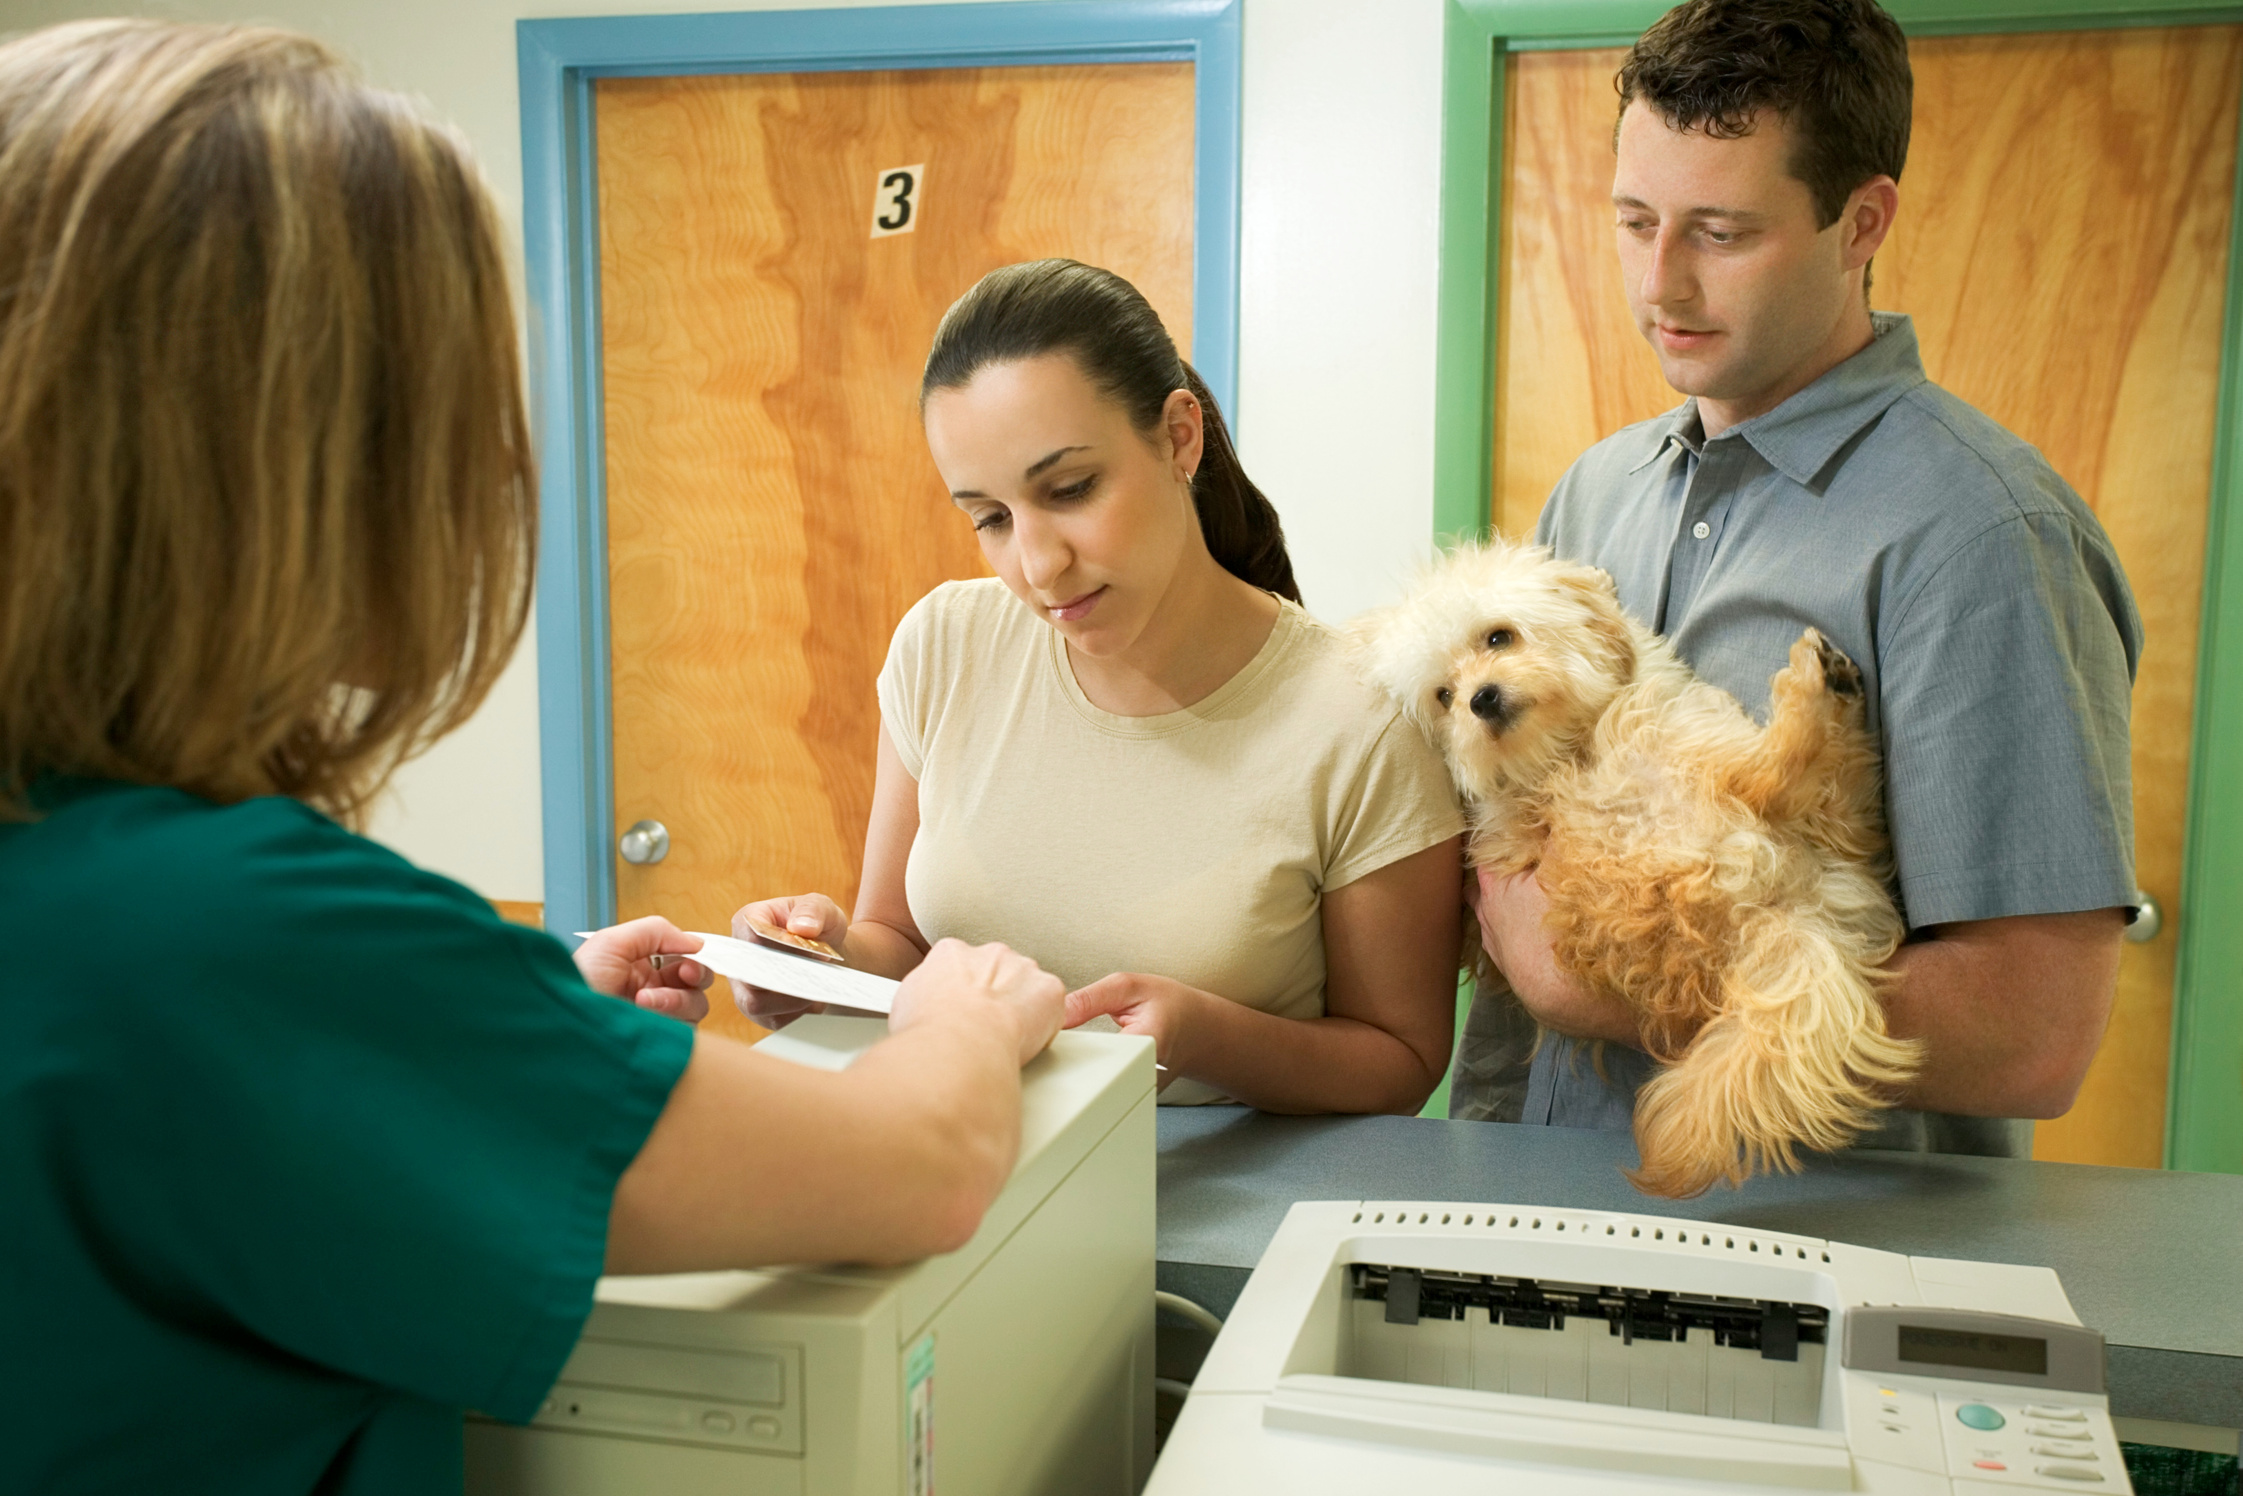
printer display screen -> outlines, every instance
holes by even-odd
[[[2048,1342],[2043,1338],[1990,1334],[1902,1324],[1898,1326],[1898,1358],[1903,1361],[1969,1369],[1990,1370],[2046,1376]]]

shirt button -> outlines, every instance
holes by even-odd
[[[1710,536],[1710,525],[1703,520],[1693,524],[1692,531],[1693,537],[1702,541]]]

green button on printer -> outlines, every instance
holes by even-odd
[[[2004,1416],[1993,1407],[1978,1403],[1970,1403],[1957,1408],[1955,1417],[1966,1426],[1975,1430],[1991,1431],[2003,1428],[2007,1422]]]

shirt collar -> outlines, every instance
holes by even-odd
[[[1927,380],[1910,318],[1900,313],[1872,312],[1873,342],[1773,409],[1722,434],[1744,439],[1773,467],[1799,486],[1808,486],[1842,447],[1901,397]],[[1705,442],[1694,396],[1668,414],[1654,450],[1636,468],[1646,466],[1678,443],[1697,453]]]
[[[1679,445],[1696,454],[1702,452],[1704,440],[1695,400],[1693,396],[1660,419],[1656,441],[1647,455],[1628,470],[1631,474],[1641,470],[1662,457],[1672,448]]]

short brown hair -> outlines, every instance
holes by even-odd
[[[1821,228],[1836,222],[1853,190],[1881,174],[1898,180],[1907,156],[1912,110],[1912,76],[1904,34],[1875,0],[1685,0],[1647,30],[1631,50],[1617,77],[1621,114],[1638,98],[1658,112],[1669,128],[1731,139],[1751,132],[1755,116],[1765,110],[1788,120],[1800,137],[1790,172],[1810,189]]]
[[[269,29],[94,21],[51,28],[0,46],[0,818],[25,818],[40,777],[61,773],[174,786],[223,803],[263,794],[291,795],[354,823],[398,763],[465,719],[496,679],[525,625],[537,508],[512,312],[493,211],[464,144],[395,97],[363,87],[317,42]]]

